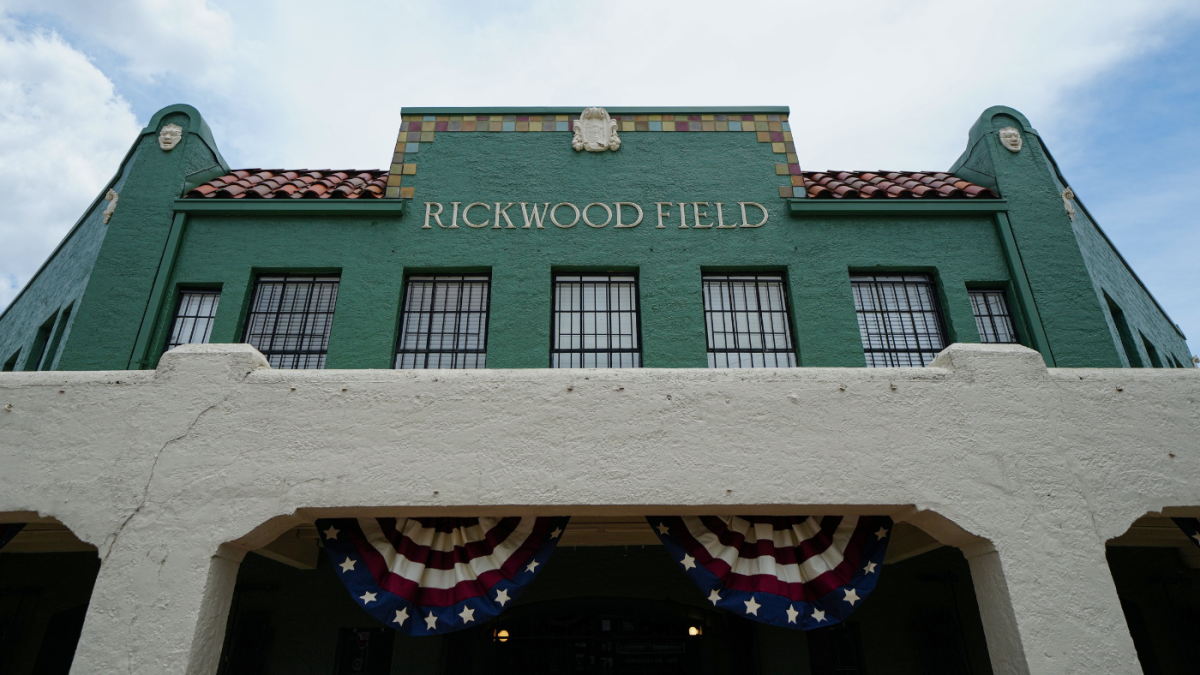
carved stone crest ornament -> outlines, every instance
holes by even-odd
[[[108,224],[111,217],[117,206],[119,195],[115,191],[110,189],[107,192],[104,199],[110,202],[108,206],[104,210],[102,214],[104,224]]]
[[[158,144],[163,151],[169,151],[178,145],[182,138],[182,128],[174,124],[167,124],[161,128],[158,138]]]
[[[999,129],[999,138],[1002,145],[1011,152],[1017,153],[1022,149],[1023,141],[1021,134],[1016,128],[1010,126]]]
[[[572,146],[576,151],[601,152],[608,150],[617,151],[622,143],[617,132],[617,122],[611,118],[605,109],[598,107],[589,107],[584,110],[579,119],[574,121],[573,127],[574,135],[572,142]]]
[[[1075,221],[1076,211],[1071,201],[1075,199],[1074,191],[1068,186],[1061,194],[1064,203],[1065,209],[1068,214],[1071,221]]]

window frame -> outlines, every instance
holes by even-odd
[[[318,365],[309,368],[306,361],[305,367],[285,366],[272,364],[272,368],[306,370],[325,369],[328,352],[328,342],[331,336],[337,300],[340,293],[341,272],[258,271],[254,275],[249,286],[249,297],[247,306],[243,313],[242,342],[253,345],[270,361],[275,356],[318,357]],[[264,352],[250,340],[254,314],[269,312],[255,312],[259,286],[264,280],[278,277],[285,285],[292,279],[309,279],[312,284],[335,282],[335,289],[330,310],[326,312],[304,312],[304,314],[328,314],[329,333],[323,336],[324,349],[317,351],[280,351],[272,350]],[[277,316],[283,312],[275,311]],[[271,336],[279,334],[272,331]]]
[[[641,311],[640,298],[640,276],[637,271],[625,272],[596,272],[561,270],[552,272],[551,279],[552,291],[550,309],[550,342],[549,367],[566,369],[585,368],[591,367],[613,369],[638,368],[644,367]],[[633,349],[559,349],[557,328],[560,312],[558,307],[560,280],[566,277],[579,277],[579,283],[589,283],[587,277],[606,277],[610,289],[607,297],[612,298],[611,285],[616,277],[632,277],[633,295],[633,307],[632,311],[636,325],[631,336],[637,341]],[[588,353],[608,354],[608,366],[589,366],[555,365],[555,355],[581,354],[581,356]],[[613,354],[634,354],[636,363],[629,367],[612,365]],[[608,310],[610,331],[608,335],[610,340],[615,333],[611,332],[613,310]],[[615,283],[629,283],[622,280]],[[584,313],[581,308],[578,313]]]
[[[448,369],[484,369],[486,365],[490,327],[492,291],[492,278],[490,272],[465,273],[445,272],[412,272],[405,276],[401,296],[401,305],[393,358],[392,368],[399,370]],[[452,351],[416,350],[403,350],[402,346],[405,336],[405,321],[408,313],[412,281],[428,278],[436,284],[437,280],[450,281],[454,278],[467,283],[470,277],[476,277],[484,282],[486,290],[486,300],[483,312],[483,338],[481,348],[474,350]],[[429,368],[429,357],[435,354],[452,354],[455,361],[460,356],[476,354],[481,355],[483,364],[470,368],[455,365],[448,368]],[[402,354],[424,354],[426,365],[421,368],[402,368],[399,364]],[[427,346],[433,329],[430,325],[430,330],[424,333]],[[460,316],[464,313],[461,307],[461,295],[460,293],[459,308],[453,313]]]
[[[918,357],[923,354],[930,354],[930,362],[951,343],[949,331],[942,304],[944,295],[941,291],[938,277],[935,272],[915,271],[873,271],[865,272],[851,271],[849,275],[856,320],[863,351],[866,367],[880,368],[897,367],[924,367],[928,365],[922,356],[920,365],[891,363],[897,360],[896,355],[906,354]],[[886,310],[872,310],[868,312],[859,310],[855,292],[855,283],[863,283],[868,276],[872,285],[883,283],[891,285],[903,285],[911,283],[926,283],[931,293],[929,313],[933,314],[941,345],[937,350],[916,348],[917,349],[873,348],[867,345],[860,316],[867,313],[886,313]],[[885,354],[889,363],[885,365],[875,365],[868,356],[873,353]],[[904,336],[906,333],[883,333],[890,343],[894,335]],[[879,281],[881,277],[898,277],[900,281]],[[909,314],[919,314],[925,311],[916,312],[910,309],[902,311]],[[911,278],[920,276],[920,280]]]
[[[1021,333],[1018,329],[1018,319],[1008,293],[1008,289],[1000,286],[989,285],[991,286],[968,286],[968,297],[976,327],[982,344],[1022,344]],[[1009,341],[988,342],[985,338],[984,332],[979,330],[979,324],[983,319],[991,320],[993,332],[996,328],[994,320],[1000,316],[991,313],[991,304],[987,304],[988,314],[982,317],[976,313],[976,305],[974,299],[975,294],[995,293],[1000,295],[1007,313],[1006,316],[1013,339]]]
[[[701,278],[702,300],[706,340],[706,355],[710,369],[719,369],[764,368],[773,367],[790,368],[799,366],[799,360],[788,278],[785,272],[748,271],[716,272],[702,272]],[[786,330],[785,337],[788,344],[786,349],[766,349],[766,333],[762,329],[763,324],[762,316],[779,310],[765,310],[760,307],[752,311],[759,316],[759,334],[764,346],[760,349],[717,349],[713,344],[714,333],[712,321],[712,316],[723,311],[709,308],[708,281],[752,281],[755,285],[757,295],[758,284],[766,282],[779,282]],[[724,366],[714,365],[715,354],[749,354],[752,360],[755,354],[768,355],[788,354],[789,365],[764,365],[753,365],[728,365],[728,356]],[[742,334],[735,330],[732,334],[736,337]],[[728,310],[732,314],[738,314],[738,310]],[[742,310],[748,316],[752,310]]]
[[[169,351],[175,347],[184,344],[209,344],[212,330],[215,325],[223,288],[216,286],[185,285],[177,288],[173,312],[169,316],[163,343],[162,353]],[[185,295],[191,293],[216,295],[216,299],[212,316],[208,318],[210,322],[208,329],[208,335],[204,341],[199,343],[185,342],[172,346],[172,339],[174,335],[176,322],[180,319],[179,314]],[[253,298],[253,284],[251,292]],[[198,317],[184,317],[188,318],[200,318]]]

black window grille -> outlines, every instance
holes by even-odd
[[[636,276],[625,274],[556,275],[553,282],[553,299],[551,368],[641,368],[639,313]]]
[[[217,309],[220,296],[220,291],[202,290],[181,290],[172,328],[166,347],[167,351],[183,344],[208,344]]]
[[[784,280],[781,275],[761,274],[711,274],[703,276],[703,290],[707,337],[708,363],[711,368],[796,367]]]
[[[272,367],[286,369],[319,369],[324,367],[339,282],[338,276],[269,275],[260,277],[256,282],[251,309],[247,317],[244,340],[264,354]]]
[[[946,342],[936,290],[931,277],[923,275],[853,275],[851,279],[855,305],[867,367],[881,367],[926,366],[944,348]]]
[[[489,300],[489,277],[481,275],[424,275],[408,277],[395,365],[398,369],[472,369],[485,367]]]
[[[1006,299],[1006,293],[1002,290],[970,290],[969,294],[976,323],[982,343],[1015,343],[1019,342],[1009,310]]]

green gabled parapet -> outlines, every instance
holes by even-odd
[[[123,168],[125,177],[120,190],[120,201],[109,222],[108,229],[77,309],[73,328],[88,336],[86,340],[65,342],[58,367],[67,370],[104,370],[130,368],[130,349],[136,342],[141,318],[147,310],[147,303],[172,225],[174,201],[188,186],[226,174],[230,169],[217,149],[209,128],[195,107],[180,104],[161,109],[140,133]],[[158,134],[168,123],[182,127],[182,139],[169,151],[159,148]]]
[[[129,220],[126,212],[137,209],[132,199],[139,191],[127,193],[126,188],[135,166],[139,166],[139,154],[149,136],[152,145],[164,118],[173,114],[184,115],[189,121],[185,126],[197,130],[186,135],[197,135],[214,160],[196,171],[193,180],[208,180],[207,174],[227,171],[228,167],[217,151],[210,130],[194,107],[175,104],[158,112],[127,152],[116,172],[30,280],[0,315],[0,365],[15,370],[57,369],[62,365],[72,329],[80,316],[81,302],[110,227]],[[193,152],[192,157],[204,155]],[[110,192],[116,199],[108,199]]]
[[[1009,204],[1008,217],[1056,365],[1063,367],[1115,367],[1129,364],[1123,353],[1121,338],[1103,296],[1117,294],[1124,300],[1126,318],[1156,342],[1159,350],[1166,349],[1181,359],[1190,353],[1179,332],[1091,218],[1077,198],[1063,199],[1067,184],[1041,136],[1020,112],[1002,105],[988,108],[970,129],[967,149],[950,170],[962,178],[997,189]],[[1013,152],[1000,141],[1000,130],[1014,128],[1023,141],[1019,151]]]
[[[1154,366],[1155,357],[1165,368],[1173,365],[1192,366],[1186,339],[1105,234],[1062,173],[1044,140],[1021,112],[1001,105],[986,109],[970,130],[968,147],[951,171],[970,181],[996,187],[1014,203],[1010,213],[1014,230],[1032,277],[1038,277],[1041,288],[1035,288],[1039,304],[1050,303],[1054,308],[1041,308],[1044,321],[1069,325],[1054,328],[1058,344],[1051,344],[1057,357],[1060,351],[1066,359],[1060,366],[1080,365],[1075,346],[1083,347],[1086,334],[1090,359],[1111,350],[1115,363],[1094,365]],[[1025,142],[1021,153],[1008,152],[998,140],[998,130],[1010,126],[1018,129]],[[1090,294],[1073,285],[1055,290],[1066,279],[1076,280],[1079,275],[1070,273],[1081,261],[1092,285]],[[1101,353],[1090,343],[1107,334],[1110,344]],[[1066,253],[1067,244],[1079,252]],[[1062,331],[1075,321],[1074,330]]]

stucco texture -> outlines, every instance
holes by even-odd
[[[1139,672],[1104,555],[1104,544],[1146,512],[1200,508],[1200,371],[1046,369],[1039,354],[1018,346],[953,345],[929,369],[807,369],[740,371],[648,369],[634,371],[490,370],[482,371],[270,370],[258,353],[242,345],[192,345],[168,353],[156,372],[6,373],[1,378],[0,438],[0,513],[53,516],[99,548],[102,564],[73,672],[215,672],[232,587],[243,551],[262,546],[287,528],[322,515],[409,514],[888,513],[962,549],[970,562],[995,673]]]
[[[979,341],[967,294],[968,284],[1007,285],[1009,275],[991,216],[874,216],[792,219],[777,193],[771,144],[757,142],[753,134],[639,134],[614,153],[576,153],[569,148],[569,134],[506,134],[464,133],[440,135],[418,153],[417,196],[402,218],[191,215],[169,287],[220,287],[223,294],[211,341],[239,342],[255,276],[266,271],[342,273],[327,362],[331,368],[388,368],[393,362],[405,274],[416,272],[490,272],[492,280],[487,364],[498,368],[543,368],[550,364],[551,277],[555,271],[624,271],[639,275],[643,361],[646,367],[707,367],[701,277],[704,271],[773,271],[787,274],[795,339],[801,365],[862,367],[864,362],[849,280],[850,271],[896,270],[931,273],[937,281],[951,341]],[[547,220],[543,229],[525,228],[519,204],[615,202],[637,202],[645,219],[635,228],[557,227]],[[507,213],[516,226],[468,228],[459,212],[456,229],[425,225],[426,200],[442,205],[441,223],[450,226],[455,203],[516,203]],[[761,202],[770,216],[762,228],[680,228],[680,202],[688,202],[687,224],[695,226],[693,201],[709,202],[703,224],[716,223],[716,202],[722,202],[727,226],[742,221],[737,201]],[[156,326],[154,355],[165,345],[173,304],[168,303]],[[670,202],[661,230],[654,202]],[[491,213],[477,206],[469,216],[482,223]],[[574,214],[566,207],[559,210],[560,222],[569,222]],[[603,221],[603,208],[593,207],[592,220]],[[634,209],[626,207],[625,224],[631,221]],[[748,206],[752,222],[758,212]]]

